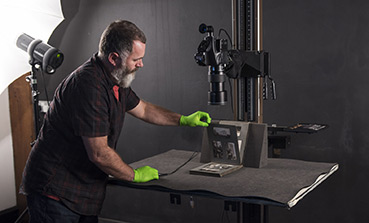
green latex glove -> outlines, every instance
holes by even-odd
[[[158,170],[155,169],[149,166],[144,166],[133,170],[135,174],[133,182],[137,183],[141,183],[150,181],[155,179],[159,179]]]
[[[180,126],[189,126],[193,127],[198,126],[208,127],[211,121],[210,115],[209,114],[205,112],[198,111],[188,116],[184,116],[182,115],[180,119]]]

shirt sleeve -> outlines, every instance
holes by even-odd
[[[126,109],[127,111],[131,110],[137,106],[139,104],[140,100],[140,99],[133,90],[129,87],[130,88],[126,89]]]

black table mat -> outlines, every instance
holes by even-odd
[[[218,197],[231,200],[240,200],[245,202],[271,205],[284,206],[290,208],[298,202],[293,199],[301,199],[305,194],[295,197],[303,189],[312,189],[323,181],[338,168],[338,164],[334,163],[329,163],[311,162],[288,159],[268,159],[268,165],[262,168],[251,168],[245,167],[221,178],[209,176],[195,175],[189,173],[190,169],[200,166],[200,153],[196,157],[175,173],[171,175],[161,177],[160,179],[145,183],[132,183],[111,179],[109,184],[116,184],[124,186],[146,189],[160,190],[188,194],[197,194],[205,196]],[[154,168],[158,169],[159,173],[170,173],[190,158],[194,152],[178,150],[170,150],[170,151],[130,164],[133,168],[148,165]],[[320,176],[325,176],[322,180]]]

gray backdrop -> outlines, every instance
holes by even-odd
[[[340,170],[301,201],[292,210],[270,207],[270,222],[364,222],[369,220],[367,212],[369,194],[365,191],[369,185],[366,174],[369,164],[367,116],[368,107],[367,103],[369,59],[369,13],[369,2],[364,0],[325,0],[317,1],[295,0],[264,1],[264,49],[272,54],[272,74],[277,83],[278,100],[265,102],[264,121],[269,124],[290,125],[300,122],[327,123],[330,128],[314,135],[292,134],[292,145],[282,153],[282,157],[322,162],[339,162]],[[101,31],[113,20],[124,19],[134,21],[146,34],[148,39],[143,69],[138,72],[132,87],[141,98],[183,114],[189,114],[197,110],[208,111],[214,119],[233,119],[230,106],[207,106],[207,68],[198,66],[192,58],[203,35],[198,32],[199,23],[212,24],[216,30],[223,28],[231,32],[231,1],[191,0],[108,0],[61,0],[66,19],[54,32],[49,43],[62,50],[66,60],[53,76],[46,76],[46,86],[50,96],[63,78],[96,52]],[[236,212],[223,212],[223,202],[217,200],[194,197],[195,209],[189,205],[190,197],[183,196],[181,205],[170,204],[168,195],[158,192],[152,193],[123,188],[109,187],[101,217],[136,222],[221,222],[236,221]],[[201,138],[201,128],[158,127],[127,117],[117,150],[124,160],[129,163],[172,149],[200,150]]]

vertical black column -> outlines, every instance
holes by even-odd
[[[268,223],[269,221],[269,216],[268,218],[269,213],[269,209],[268,206],[264,205],[252,204],[243,203],[242,206],[242,223]]]
[[[233,38],[234,48],[240,50],[246,50],[246,0],[234,0],[232,5],[233,11]],[[246,78],[240,78],[235,81],[235,94],[237,112],[236,119],[240,121],[246,121],[246,104],[247,104],[245,95],[246,89]]]
[[[233,37],[234,49],[250,51],[261,51],[262,44],[261,33],[261,0],[232,0],[233,20],[232,26],[233,30]],[[262,122],[262,92],[262,78],[239,78],[235,83],[235,87],[237,114],[235,118],[239,121]],[[268,223],[268,207],[264,205],[242,203],[242,214],[238,222],[257,223]]]
[[[235,43],[234,48],[239,50],[254,51],[259,51],[261,43],[260,28],[261,8],[260,0],[233,0],[233,42]],[[237,112],[237,120],[241,121],[262,122],[262,102],[259,94],[262,83],[260,83],[261,79],[257,78],[239,78],[235,83],[235,93]]]
[[[256,46],[255,25],[256,21],[255,20],[255,1],[257,0],[246,0],[245,15],[245,30],[246,28],[244,40],[245,42],[245,48],[247,51],[251,51],[256,50]],[[253,122],[256,120],[255,109],[255,79],[253,78],[246,78],[246,88],[244,93],[245,95],[246,101],[246,105],[247,121]]]

